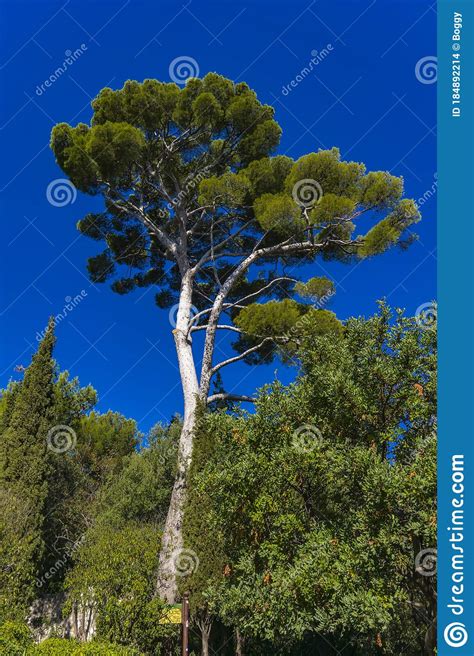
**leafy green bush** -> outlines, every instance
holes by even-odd
[[[110,643],[95,642],[85,643],[77,643],[76,641],[57,638],[51,638],[41,643],[28,652],[28,656],[111,656],[140,656],[140,652],[133,649],[124,647]]]
[[[97,642],[81,643],[74,640],[53,637],[34,645],[32,633],[26,624],[19,622],[7,621],[0,628],[0,656],[140,656],[141,651],[107,642]]]
[[[76,649],[80,646],[75,641],[58,638],[50,638],[37,645],[35,645],[29,652],[28,656],[32,655],[40,654],[43,656],[72,656],[79,653]]]
[[[28,626],[23,623],[10,621],[6,621],[0,628],[0,656],[23,656],[26,650],[32,643],[32,636]]]
[[[252,415],[207,414],[197,429],[184,526],[185,545],[196,553],[202,565],[185,583],[190,592],[194,623],[199,626],[200,613],[208,623],[213,617],[245,636],[247,654],[326,653],[318,644],[320,635],[343,652],[350,640],[353,656],[419,656],[433,636],[436,604],[436,579],[414,571],[419,554],[436,546],[436,333],[382,305],[378,314],[369,319],[350,319],[345,323],[343,335],[307,333],[298,349],[302,372],[295,384],[285,387],[278,383],[264,389]],[[421,613],[414,617],[412,607]]]
[[[77,552],[75,566],[68,575],[69,604],[86,602],[97,609],[97,637],[101,640],[132,646],[148,654],[159,654],[161,641],[176,632],[173,625],[160,624],[159,619],[165,610],[163,602],[154,596],[155,574],[157,566],[157,546],[160,540],[160,531],[153,525],[127,525],[122,528],[112,528],[99,522],[89,533]]]

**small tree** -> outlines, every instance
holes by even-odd
[[[282,135],[272,107],[260,103],[246,83],[235,83],[212,72],[201,79],[190,79],[184,88],[154,80],[128,81],[120,91],[104,88],[93,102],[92,124],[72,127],[62,122],[53,129],[51,145],[58,163],[79,190],[104,198],[104,211],[86,215],[78,224],[80,232],[106,244],[103,252],[89,259],[88,268],[92,280],[100,283],[113,276],[113,289],[122,295],[138,287],[156,286],[156,302],[161,308],[176,305],[176,325],[173,331],[184,397],[184,416],[178,456],[178,469],[163,538],[157,592],[169,602],[175,601],[177,591],[173,565],[176,554],[182,547],[182,521],[198,400],[214,402],[217,395],[208,395],[212,377],[224,367],[241,360],[272,357],[275,343],[289,342],[288,332],[308,310],[308,306],[286,298],[294,293],[325,295],[332,289],[329,281],[320,278],[295,289],[296,279],[288,274],[299,264],[312,262],[317,257],[348,262],[381,253],[394,244],[405,244],[405,230],[420,218],[413,200],[403,199],[403,180],[381,171],[367,173],[364,164],[342,161],[337,148],[305,155],[297,160],[273,154]],[[217,330],[231,331],[238,335],[236,355],[215,364],[213,357]],[[205,331],[202,357],[195,358],[191,339],[196,331]],[[326,330],[336,326],[334,315],[325,310],[313,310]],[[358,221],[363,221],[362,236],[353,235]],[[274,298],[266,305],[253,304],[258,300]],[[230,317],[230,323],[221,321],[224,314]]]
[[[82,640],[89,640],[95,629],[99,640],[110,640],[119,644],[133,646],[148,654],[158,653],[163,640],[176,634],[176,627],[160,623],[165,611],[164,603],[154,595],[156,565],[157,561],[156,543],[159,538],[159,530],[151,524],[135,525],[131,522],[120,528],[113,528],[106,524],[98,524],[89,531],[81,547],[77,550],[75,567],[69,573],[66,583],[68,591],[68,602],[65,609],[72,611],[77,623],[76,631]]]

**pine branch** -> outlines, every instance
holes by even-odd
[[[213,394],[207,398],[207,404],[217,401],[224,400],[247,402],[256,403],[256,398],[244,395],[240,395],[229,393],[217,393]]]

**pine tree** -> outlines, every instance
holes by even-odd
[[[0,542],[4,545],[0,554],[0,576],[2,591],[0,598],[0,611],[10,610],[14,613],[20,608],[25,608],[34,595],[36,577],[39,573],[45,552],[45,531],[48,500],[48,482],[51,476],[51,453],[48,449],[47,441],[53,415],[54,401],[54,380],[55,366],[52,356],[55,341],[54,332],[54,322],[50,320],[46,333],[25,374],[15,393],[14,403],[10,411],[8,426],[0,437],[0,497],[2,508],[13,510],[4,515],[0,530]]]
[[[181,530],[192,451],[198,401],[207,403],[218,400],[209,391],[213,377],[223,368],[239,360],[253,361],[260,356],[268,362],[275,352],[275,344],[293,342],[308,308],[291,297],[313,295],[319,304],[311,313],[322,325],[317,332],[338,331],[338,323],[333,314],[319,305],[329,295],[330,281],[318,278],[296,287],[292,274],[297,264],[310,263],[319,258],[350,263],[377,255],[395,245],[406,246],[413,237],[407,230],[421,218],[415,201],[404,197],[403,180],[385,171],[367,171],[363,163],[342,160],[338,148],[305,154],[296,160],[275,153],[282,135],[272,107],[261,103],[245,82],[237,83],[211,72],[202,79],[190,78],[184,88],[155,80],[127,81],[121,90],[103,89],[92,103],[93,113],[90,125],[61,123],[54,127],[50,144],[60,167],[79,191],[104,198],[102,211],[85,215],[78,223],[79,231],[106,246],[102,252],[88,259],[88,271],[94,283],[113,279],[112,289],[119,294],[154,285],[158,307],[177,308],[174,336],[184,399],[184,416],[178,452],[177,474],[163,537],[157,592],[172,604],[178,595],[172,560],[174,551],[184,543]],[[225,330],[239,335],[234,345],[239,354],[215,363],[216,332]],[[197,354],[191,340],[196,331],[205,331],[203,353]],[[235,399],[233,393],[218,397]]]

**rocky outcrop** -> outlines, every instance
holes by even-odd
[[[35,601],[30,608],[28,623],[34,635],[36,642],[40,642],[50,637],[74,638],[83,641],[90,641],[95,634],[96,626],[96,615],[94,607],[85,604],[81,606],[75,604],[70,614],[64,615],[63,611],[66,599],[64,593],[63,594],[49,595]]]

